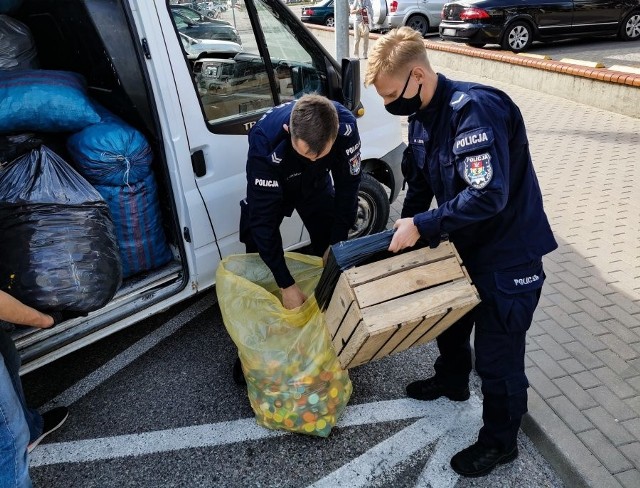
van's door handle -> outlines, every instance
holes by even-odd
[[[191,154],[192,167],[194,172],[197,177],[203,177],[206,173],[206,163],[203,151],[199,150]]]

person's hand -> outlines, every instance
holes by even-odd
[[[286,288],[281,288],[283,306],[287,309],[292,309],[300,307],[306,300],[307,298],[296,283]]]
[[[394,232],[392,240],[389,246],[388,250],[392,252],[397,252],[408,247],[413,247],[419,239],[420,235],[418,229],[414,224],[412,218],[403,218],[396,221],[394,225],[395,232]]]
[[[50,328],[56,324],[55,318],[50,315],[46,313],[37,312],[38,315],[34,318],[30,326],[43,329],[46,328]]]

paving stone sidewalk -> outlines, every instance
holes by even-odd
[[[437,70],[454,79],[482,82],[498,87],[508,93],[520,107],[526,121],[533,160],[544,196],[544,204],[560,248],[544,258],[547,280],[528,338],[526,364],[529,381],[529,413],[522,426],[569,486],[601,488],[610,487],[640,488],[640,163],[638,159],[640,144],[640,120],[488,79],[481,78],[435,66]],[[390,223],[399,218],[404,192],[391,209]],[[406,122],[403,127],[406,142]]]

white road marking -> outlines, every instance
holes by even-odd
[[[143,433],[56,443],[42,444],[30,455],[30,465],[33,467],[72,462],[86,462],[164,452],[197,447],[210,447],[286,435],[285,431],[273,431],[258,426],[252,417],[239,420]],[[445,419],[455,419],[459,409],[469,409],[470,402],[455,403],[440,399],[432,402],[424,402],[408,399],[401,399],[348,406],[339,422],[337,427],[347,427],[398,420],[426,417],[433,426]]]
[[[428,417],[421,419],[390,437],[310,486],[310,488],[355,488],[369,486],[374,479],[390,472],[399,464],[420,450],[437,440],[445,431],[453,419],[453,415],[440,420],[440,414],[433,412]]]
[[[607,59],[611,59],[627,61],[635,61],[640,62],[640,53],[630,53],[626,54],[619,54],[610,56],[606,56]]]
[[[40,411],[46,411],[60,405],[69,405],[77,401],[97,387],[162,341],[177,331],[196,316],[216,304],[215,294],[209,293],[192,305],[171,319],[167,323],[146,336],[76,383],[41,407]]]
[[[459,479],[459,475],[452,470],[449,463],[452,456],[475,442],[479,431],[482,426],[482,405],[478,397],[474,395],[468,402],[469,408],[460,409],[453,425],[438,441],[431,456],[427,462],[416,483],[416,488],[453,488]]]

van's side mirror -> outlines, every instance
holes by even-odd
[[[350,59],[344,58],[342,61],[342,70],[341,74],[343,98],[343,105],[349,110],[353,112],[360,103],[361,88],[360,83],[360,64],[358,59]]]

